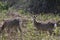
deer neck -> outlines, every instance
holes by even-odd
[[[34,20],[34,24],[38,23],[37,22],[35,18]]]

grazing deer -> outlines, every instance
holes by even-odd
[[[5,28],[7,27],[9,29],[15,27],[13,28],[18,28],[20,31],[21,33],[20,23],[19,19],[14,19],[12,20],[5,20],[1,28],[1,32],[0,30],[1,33],[4,29]]]
[[[23,40],[22,34],[23,36],[21,27],[22,23],[20,19],[12,19],[10,20],[5,20],[1,28],[0,32],[1,34],[6,27],[7,27],[9,31],[9,28],[11,31],[11,28],[16,28],[17,31],[17,27],[18,28],[21,34],[21,40]]]
[[[33,16],[34,26],[39,30],[44,31],[48,31],[50,34],[51,35],[53,31],[54,27],[54,26],[58,25],[56,23],[52,23],[52,22],[45,23],[37,22],[36,20],[36,16]]]

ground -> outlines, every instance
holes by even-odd
[[[23,29],[23,40],[60,40],[60,28],[57,28],[55,29],[56,35],[49,35],[46,33],[42,33],[44,32],[39,33],[39,31],[37,31],[33,24],[32,17],[30,14],[23,14],[23,12],[21,10],[17,12],[19,12],[19,16],[20,15],[24,18],[26,19],[27,17],[28,20],[26,24],[25,25],[24,23],[25,27],[23,27],[22,31]],[[15,32],[17,31],[10,29],[13,31],[11,33],[7,33],[7,31],[5,29],[2,33],[1,35],[0,33],[0,40],[21,40],[21,36],[20,36],[21,34],[18,29],[18,32]],[[60,18],[59,14],[55,15],[51,14],[39,14],[36,19],[38,22],[41,21],[46,21],[53,20],[57,21],[60,20]],[[3,11],[5,12],[0,13],[0,23],[2,23],[3,19],[6,19],[11,17],[7,16],[6,15],[7,12]]]

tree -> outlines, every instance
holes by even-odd
[[[39,14],[39,13],[44,12],[44,13],[49,13],[50,12],[50,13],[56,13],[58,9],[57,8],[58,5],[60,6],[60,5],[59,5],[60,3],[59,3],[60,1],[59,0],[30,0],[30,5],[29,5],[29,8],[30,8],[29,12],[34,13],[34,14]],[[59,1],[59,2],[58,1]]]

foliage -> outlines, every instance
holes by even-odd
[[[0,2],[0,11],[7,10],[8,10],[8,4],[6,3]]]
[[[59,3],[60,5],[59,1],[60,2],[59,0],[30,0],[30,6],[29,4],[30,11],[29,12],[36,14],[43,13],[41,12],[48,13],[57,13],[60,9],[57,9],[57,6],[60,6]]]
[[[43,32],[42,33],[39,33],[40,32],[35,29],[34,25],[33,25],[33,22],[31,20],[26,24],[26,29],[27,31],[25,31],[25,29],[22,30],[24,31],[23,33],[24,35],[23,35],[23,38],[24,40],[60,40],[60,28],[57,28],[54,31],[56,33],[56,36],[53,36],[53,35],[52,36],[47,35],[47,33],[43,33]],[[41,10],[43,11],[45,11],[46,9],[40,9],[42,7],[41,4],[40,4],[40,6],[35,4],[35,2],[38,4],[38,2],[41,3],[41,2],[44,3],[45,1],[42,1],[42,0],[40,1],[40,0],[37,0],[37,1],[33,0],[30,1],[31,3],[30,5],[28,4],[30,2],[26,3],[26,4],[23,9],[26,8],[28,9],[28,6],[30,7],[30,9],[29,12],[31,12],[31,13],[40,13],[41,12]],[[13,32],[11,32],[11,34],[4,32],[4,34],[2,33],[2,35],[0,34],[0,38],[1,40],[20,40],[20,33],[16,32],[13,30]],[[39,20],[45,21],[48,20],[49,21],[51,19],[51,20],[56,20],[57,21],[60,20],[60,16],[59,15],[53,15],[50,13],[50,14],[44,14],[44,13],[41,14],[37,17],[37,19],[39,21]],[[8,10],[9,6],[8,6],[9,4],[6,2],[6,3],[0,2],[0,11],[3,11],[2,13],[0,13],[0,23],[5,17],[6,19],[10,17],[7,17],[6,12],[7,12],[6,10]],[[21,16],[24,16],[24,17],[27,16],[28,17],[28,19],[32,19],[30,18],[32,16],[28,12],[26,13],[25,10],[19,10],[19,12]],[[44,7],[43,8],[47,8],[45,7],[46,5],[45,6],[43,5]],[[23,3],[25,4],[24,2]],[[22,6],[22,3],[21,3]],[[21,0],[22,1],[22,0]],[[27,4],[28,4],[28,5]],[[50,4],[51,5],[51,4]],[[26,6],[27,6],[27,7]],[[52,7],[52,6],[51,6]],[[49,8],[50,8],[50,7]],[[4,11],[3,10],[4,10]],[[14,33],[13,33],[14,32]]]
[[[43,32],[42,33],[39,33],[39,31],[36,30],[36,28],[34,26],[32,20],[29,20],[28,23],[26,24],[26,27],[22,28],[24,32],[23,32],[23,38],[24,40],[60,40],[60,38],[59,38],[60,36],[59,35],[60,35],[60,28],[56,28],[55,33],[56,33],[56,36],[54,36],[52,35],[50,36],[50,35],[47,35],[47,33]],[[11,33],[7,33],[6,30],[3,31],[2,35],[0,34],[0,38],[1,40],[20,40],[20,32],[19,32],[19,29],[17,33],[14,29]],[[45,21],[45,20],[48,20],[49,19],[59,20],[60,19],[59,15],[57,15],[55,16],[55,15],[51,15],[51,14],[40,14],[39,16],[37,16],[36,20],[40,19],[41,20]],[[19,10],[20,15],[24,17],[27,16],[28,17],[28,19],[33,19],[31,18],[31,15],[26,15],[26,14],[25,15],[23,10]],[[0,14],[0,21],[3,20],[4,18],[9,18],[6,16],[5,12],[2,13]],[[23,13],[22,12],[23,12]],[[12,30],[12,29],[11,29]],[[59,34],[59,35],[58,34]]]

